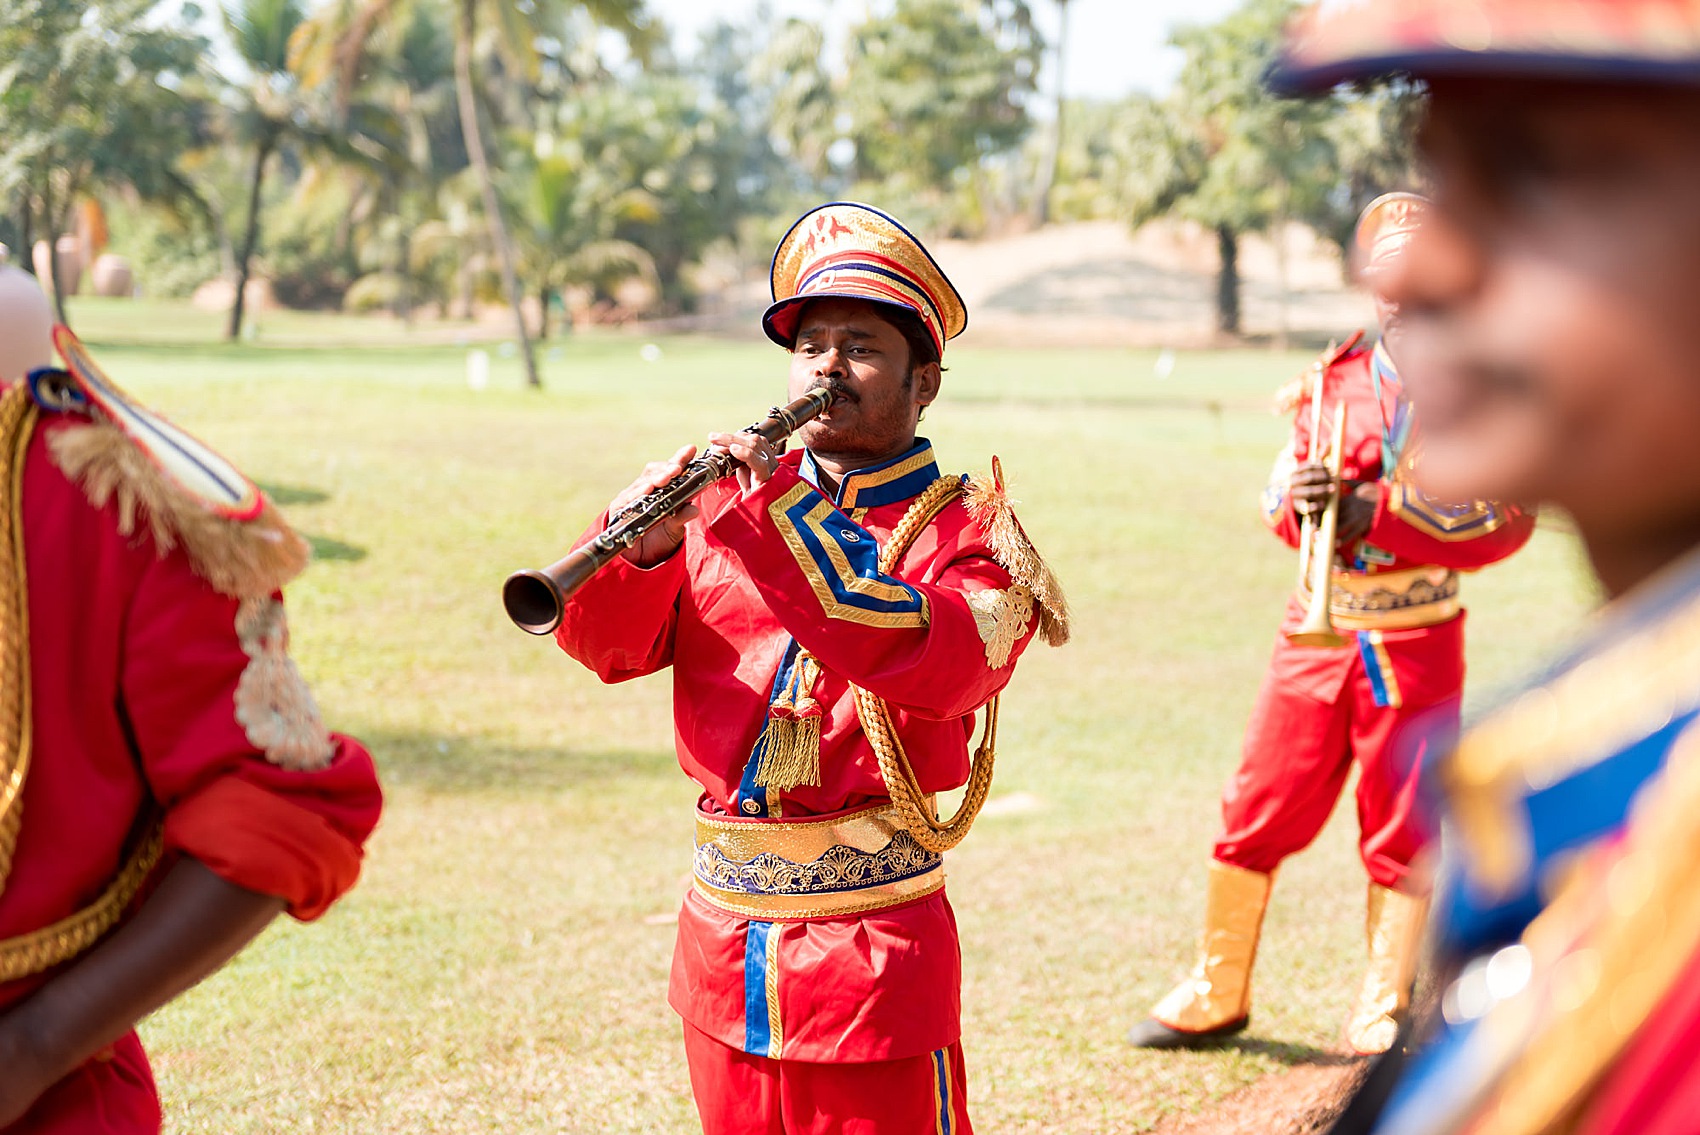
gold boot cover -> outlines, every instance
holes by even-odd
[[[1262,922],[1272,886],[1273,875],[1243,869],[1213,860],[1210,865],[1205,924],[1198,961],[1190,975],[1155,1006],[1150,1016],[1165,1026],[1184,1032],[1204,1032],[1226,1025],[1248,1015],[1250,999],[1250,979]]]
[[[1346,1031],[1347,1044],[1358,1053],[1372,1056],[1389,1050],[1408,1009],[1429,902],[1426,897],[1413,897],[1371,882],[1368,892],[1366,931],[1369,961]]]

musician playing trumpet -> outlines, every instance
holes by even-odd
[[[701,786],[693,885],[680,913],[669,1001],[682,1018],[693,1091],[705,1133],[970,1131],[960,1030],[960,955],[954,917],[943,890],[942,853],[967,827],[939,820],[932,795],[969,783],[969,805],[984,799],[989,743],[969,770],[974,727],[1035,635],[1059,644],[1067,635],[1061,594],[1016,521],[998,480],[944,476],[916,424],[941,389],[943,345],[966,324],[962,299],[920,243],[892,218],[867,206],[836,203],[806,213],[777,248],[764,331],[790,353],[789,398],[825,386],[836,394],[828,410],[799,428],[787,453],[753,432],[709,435],[740,467],[621,553],[566,600],[556,641],[607,683],[672,668],[677,751],[683,771]],[[689,446],[651,467],[611,507],[611,513],[671,482],[696,454]],[[579,543],[604,530],[604,515]]]
[[[1426,200],[1404,193],[1384,196],[1366,208],[1355,234],[1363,281],[1375,296],[1382,337],[1372,348],[1359,337],[1324,354],[1282,401],[1296,413],[1291,440],[1277,460],[1263,501],[1266,525],[1318,570],[1303,570],[1245,734],[1241,764],[1223,790],[1222,823],[1210,865],[1202,946],[1196,967],[1129,1035],[1143,1047],[1187,1047],[1240,1032],[1249,1021],[1251,971],[1276,868],[1318,836],[1356,763],[1360,855],[1369,877],[1366,923],[1368,964],[1346,1026],[1346,1043],[1359,1054],[1385,1052],[1407,1010],[1428,887],[1412,864],[1426,840],[1414,809],[1422,742],[1405,725],[1422,717],[1426,736],[1446,736],[1456,728],[1466,664],[1457,575],[1510,556],[1528,540],[1534,519],[1512,505],[1488,501],[1453,504],[1431,499],[1415,483],[1414,417],[1397,373],[1401,312],[1376,292],[1376,281],[1396,259],[1426,212]],[[1325,452],[1335,436],[1344,437],[1339,454]],[[1331,528],[1334,546],[1314,546]]]

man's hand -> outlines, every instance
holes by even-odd
[[[632,546],[622,553],[628,561],[641,568],[653,567],[670,557],[683,542],[687,522],[699,514],[700,510],[695,504],[687,504],[655,525]],[[669,460],[648,463],[637,480],[615,497],[609,507],[610,519],[616,519],[622,509],[678,477],[696,454],[696,446],[688,445],[680,448]]]
[[[709,444],[726,449],[739,464],[736,475],[743,492],[766,482],[778,468],[778,452],[773,444],[754,432],[709,434]],[[628,561],[641,568],[653,567],[670,557],[683,542],[687,523],[701,512],[697,505],[687,504],[654,526],[623,554]],[[684,446],[667,460],[648,464],[638,479],[611,502],[609,509],[611,519],[617,517],[621,509],[677,477],[696,454],[696,446]]]
[[[1379,487],[1377,481],[1346,482],[1347,493],[1341,500],[1337,526],[1337,541],[1341,544],[1348,544],[1362,538],[1369,530],[1373,522],[1379,498]],[[1325,465],[1319,462],[1309,462],[1296,469],[1289,482],[1289,498],[1295,510],[1302,516],[1319,515],[1334,495],[1334,478]]]
[[[748,492],[752,487],[765,483],[777,470],[779,462],[778,451],[774,445],[759,435],[751,432],[709,434],[709,444],[727,449],[741,467],[735,471],[742,491]]]

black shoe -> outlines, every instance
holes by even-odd
[[[1249,1025],[1249,1014],[1227,1023],[1207,1030],[1193,1032],[1174,1029],[1153,1018],[1148,1018],[1130,1029],[1126,1038],[1129,1043],[1140,1048],[1161,1049],[1203,1047],[1243,1031]]]

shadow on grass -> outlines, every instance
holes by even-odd
[[[313,559],[317,561],[342,562],[359,562],[367,557],[368,553],[366,548],[329,537],[303,533],[310,545]]]
[[[359,737],[373,753],[382,779],[389,786],[419,788],[443,792],[560,789],[620,778],[677,775],[677,759],[671,751],[581,750],[569,747],[530,747],[501,742],[426,734],[357,731]]]
[[[1335,1067],[1354,1065],[1368,1059],[1355,1054],[1329,1050],[1310,1045],[1262,1038],[1241,1036],[1224,1039],[1218,1047],[1225,1049],[1230,1048],[1245,1054],[1264,1056],[1284,1066],[1291,1067],[1301,1065]]]
[[[238,369],[245,362],[320,364],[328,355],[382,354],[387,363],[403,355],[427,358],[444,354],[447,344],[430,342],[363,342],[357,337],[325,336],[321,342],[289,335],[280,340],[234,343],[203,338],[193,331],[179,333],[167,330],[156,335],[144,332],[135,338],[124,333],[96,335],[83,341],[95,353],[118,350],[129,356],[162,361],[194,362],[217,361],[230,363]],[[233,368],[230,378],[244,377],[242,370]],[[457,344],[446,349],[462,350]]]
[[[322,489],[310,486],[289,485],[267,482],[259,482],[258,487],[262,489],[275,505],[282,506],[320,504],[330,499],[330,493]]]

